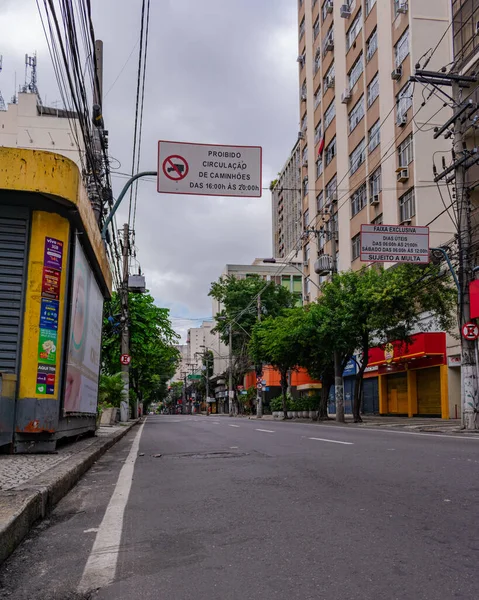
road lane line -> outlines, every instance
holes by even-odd
[[[83,572],[82,578],[79,585],[79,591],[83,593],[109,585],[114,581],[119,553],[122,534],[124,513],[128,500],[131,488],[135,465],[138,454],[140,440],[145,422],[143,422],[140,427],[134,440],[127,458],[119,474],[117,482],[100,526],[96,535],[94,543]]]
[[[239,425],[229,424],[228,425],[228,426],[236,428],[237,428],[241,427]]]
[[[263,429],[256,429],[256,431],[271,433],[274,433],[275,431]]]
[[[307,439],[313,440],[327,442],[340,444],[347,445],[354,445],[354,443],[350,442],[339,441],[337,440],[328,439],[312,437]]]

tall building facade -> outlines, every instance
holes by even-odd
[[[417,63],[422,65],[429,56],[428,69],[437,70],[452,61],[451,0],[333,0],[298,0],[299,73],[301,179],[303,238],[303,256],[306,272],[315,283],[320,284],[328,274],[316,275],[313,264],[320,256],[336,260],[339,270],[358,269],[363,265],[359,257],[361,224],[372,223],[379,224],[430,225],[430,245],[435,246],[453,239],[454,226],[441,200],[440,192],[433,180],[433,152],[450,152],[450,142],[443,139],[433,140],[433,128],[442,125],[451,114],[440,98],[425,91],[423,86],[409,81]],[[312,285],[309,295],[314,298],[319,291]]]
[[[300,138],[304,135],[304,131],[299,131],[299,138],[283,168],[278,175],[278,179],[272,185],[272,212],[273,234],[273,257],[280,258],[291,257],[297,250],[301,250],[302,217],[301,180],[301,157]]]

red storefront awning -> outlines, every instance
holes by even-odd
[[[435,332],[431,333],[419,333],[411,337],[409,344],[405,342],[396,341],[389,345],[372,348],[369,353],[369,359],[368,366],[383,365],[401,362],[407,362],[421,358],[434,357],[443,357],[443,364],[445,364],[446,358],[446,334],[443,332]]]

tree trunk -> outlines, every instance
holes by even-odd
[[[334,379],[335,387],[336,420],[338,422],[345,423],[344,406],[344,396],[343,379],[342,375],[343,371],[343,366],[338,352],[336,351],[334,354],[334,365],[335,375]]]
[[[326,375],[328,376],[323,376],[322,381],[321,400],[320,400],[318,416],[319,420],[329,420],[327,407],[329,395],[333,381],[331,375]]]
[[[281,375],[280,381],[282,392],[282,404],[284,419],[287,419],[287,400],[288,378],[288,372],[287,370],[285,371],[280,371],[280,375]]]
[[[368,365],[369,355],[369,334],[366,334],[363,338],[363,342],[362,346],[363,356],[362,362],[355,379],[355,384],[353,406],[353,418],[355,423],[361,423],[362,419],[360,415],[360,410],[363,387],[363,375]]]

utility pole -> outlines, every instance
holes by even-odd
[[[339,353],[336,349],[334,352],[334,370],[335,392],[336,420],[338,422],[345,423],[344,408],[344,395],[343,380],[341,358]],[[332,260],[332,277],[338,273],[337,254],[337,248],[336,237],[338,224],[336,218],[335,220],[331,217],[329,222],[331,225],[330,229]]]
[[[228,390],[229,396],[229,415],[232,416],[234,415],[234,411],[233,402],[234,398],[233,381],[233,356],[232,343],[233,339],[232,330],[232,326],[230,322],[229,329],[229,386],[228,384],[229,392]]]
[[[467,168],[466,163],[459,160],[465,156],[464,120],[459,118],[455,121],[454,132],[454,152],[460,163],[455,167],[455,179],[458,222],[459,265],[458,276],[461,294],[459,312],[459,326],[462,333],[462,328],[465,324],[470,322],[470,304],[469,285],[473,278],[473,266],[471,262],[471,204],[466,175]],[[478,428],[477,413],[479,406],[479,395],[476,356],[476,349],[477,341],[468,340],[461,334],[461,386],[462,426],[467,430],[474,430]],[[461,89],[458,82],[452,82],[452,93],[457,105],[461,106]]]
[[[124,224],[123,229],[123,245],[122,249],[123,263],[123,278],[120,292],[121,310],[121,321],[122,325],[121,336],[121,355],[126,355],[130,356],[130,340],[129,317],[129,302],[128,287],[129,265],[129,228],[128,224]],[[129,364],[121,363],[121,373],[123,381],[123,400],[129,405],[129,398],[130,380],[129,378],[130,368]],[[138,407],[136,399],[133,408],[133,418],[138,418]]]
[[[257,418],[262,418],[263,414],[263,406],[262,373],[263,369],[261,363],[257,367],[257,387],[256,410],[256,414]],[[257,319],[258,323],[261,322],[261,296],[259,293],[257,300]]]
[[[206,406],[207,410],[206,412],[208,417],[209,413],[208,409],[209,403],[209,371],[208,350],[209,349],[205,348],[205,361],[206,371],[205,376],[206,382],[205,380],[206,394]]]

